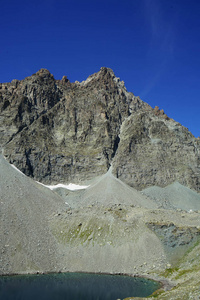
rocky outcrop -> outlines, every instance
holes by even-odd
[[[165,113],[156,106],[154,110],[146,103],[126,90],[123,81],[116,77],[111,69],[102,68],[99,72],[89,76],[87,81],[71,83],[65,75],[61,80],[55,80],[48,70],[42,69],[35,74],[21,81],[14,80],[10,83],[0,84],[0,138],[2,151],[9,161],[13,163],[25,174],[45,183],[70,182],[83,181],[106,173],[112,163],[114,175],[136,189],[142,189],[152,185],[165,186],[176,181],[198,191],[200,190],[200,141],[193,136],[185,127],[167,117]]]
[[[10,83],[5,83],[0,85],[0,98],[1,124],[0,122],[1,143],[2,145],[9,142],[11,140],[19,133],[25,128],[29,126],[41,116],[43,115],[50,109],[58,102],[60,101],[61,93],[57,88],[55,84],[55,80],[52,74],[48,70],[42,69],[30,77],[28,77],[23,81],[14,80]]]
[[[158,115],[154,110],[146,112],[140,111],[135,115],[130,115],[124,122],[121,127],[120,138],[120,142],[117,153],[113,162],[113,170],[115,175],[128,184],[138,189],[142,189],[148,186],[157,185],[163,187],[173,182],[177,181],[181,184],[200,191],[200,143],[187,129],[171,119]]]
[[[148,224],[147,224],[149,228],[155,232],[159,237],[165,246],[169,247],[170,248],[174,248],[182,246],[189,245],[195,242],[196,242],[196,238],[200,236],[200,231],[198,228],[194,227],[190,228],[191,227],[179,227],[181,228],[176,227],[173,223],[168,224],[164,224],[150,223]]]

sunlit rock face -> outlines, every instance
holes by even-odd
[[[47,70],[43,69],[21,81],[14,80],[10,83],[0,84],[0,140],[2,151],[9,161],[17,166],[21,171],[39,181],[50,184],[84,181],[106,173],[111,165],[113,174],[134,188],[141,189],[152,185],[165,186],[175,181],[198,191],[200,190],[200,140],[196,139],[187,129],[165,115],[164,111],[157,108],[153,109],[146,103],[126,90],[123,81],[116,77],[111,69],[101,67],[100,71],[88,77],[87,81],[71,83],[65,75],[61,80],[55,80],[52,74]]]

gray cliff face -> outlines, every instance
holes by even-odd
[[[121,127],[120,142],[117,153],[113,162],[113,172],[119,178],[128,184],[139,189],[149,186],[156,185],[163,187],[173,182],[177,181],[186,186],[190,187],[199,191],[200,189],[200,141],[197,139],[184,127],[172,120],[155,115],[155,110],[147,112],[140,112],[136,115],[132,115],[125,120]]]
[[[62,80],[55,80],[48,70],[42,69],[35,74],[21,81],[14,80],[10,83],[0,84],[0,139],[2,151],[6,157],[28,176],[45,183],[68,182],[75,182],[87,180],[99,175],[106,173],[112,163],[113,174],[128,184],[139,190],[152,185],[165,186],[175,181],[199,191],[200,187],[200,141],[193,136],[187,129],[169,118],[157,108],[153,109],[146,103],[127,91],[123,82],[116,78],[112,70],[107,68],[101,68],[100,72],[90,75],[86,81],[72,83],[64,76]]]

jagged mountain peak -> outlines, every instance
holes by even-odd
[[[41,69],[35,74],[21,81],[5,84],[0,90],[0,140],[5,156],[27,175],[45,183],[75,182],[93,178],[106,173],[112,163],[113,173],[120,179],[137,189],[142,189],[152,185],[165,186],[175,181],[199,191],[200,187],[200,168],[199,164],[200,142],[184,127],[167,117],[158,107],[152,108],[146,103],[126,90],[124,82],[119,79],[110,68],[103,67],[97,72],[90,76],[83,82],[70,83],[66,76],[59,80],[55,80],[52,74],[47,69]]]
[[[110,68],[105,67],[101,67],[99,71],[89,76],[86,80],[81,82],[80,85],[84,86],[90,83],[90,86],[93,82],[98,81],[100,81],[106,85],[108,85],[111,87],[114,85],[118,86],[119,88],[123,88],[125,92],[127,91],[124,85],[124,82],[119,80],[121,79],[120,78],[115,76],[115,75],[114,71]]]
[[[30,76],[25,78],[24,80],[26,84],[27,81],[31,82],[34,81],[32,82],[37,82],[39,84],[43,84],[43,82],[49,83],[51,81],[55,81],[55,79],[52,73],[48,70],[44,68],[41,68],[41,69],[37,71],[37,72]]]
[[[42,76],[45,75],[49,76],[53,76],[48,69],[44,68],[41,68],[40,70],[36,72],[36,75]]]
[[[114,72],[111,68],[105,67],[101,67],[99,72],[98,72],[101,76],[105,77],[106,76],[110,76],[111,78],[115,78],[116,77]]]

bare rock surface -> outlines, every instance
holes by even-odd
[[[80,182],[105,174],[112,163],[113,169],[113,174],[128,185],[140,190],[153,185],[164,187],[176,181],[199,192],[200,188],[200,140],[195,138],[187,129],[168,117],[164,112],[157,107],[153,108],[125,89],[124,82],[117,78],[111,69],[103,67],[100,71],[90,76],[85,81],[72,83],[65,76],[60,80],[55,80],[52,74],[47,69],[42,69],[35,74],[20,81],[14,80],[10,83],[0,83],[0,146],[6,158],[24,173],[43,183]]]
[[[113,160],[113,173],[119,178],[131,186],[141,190],[149,186],[156,186],[164,187],[176,181],[184,185],[199,191],[199,145],[199,140],[193,137],[191,133],[184,127],[178,123],[170,119],[166,119],[156,114],[152,109],[148,112],[138,111],[137,115],[130,115],[124,122],[121,127],[120,136],[120,141],[116,155]]]

